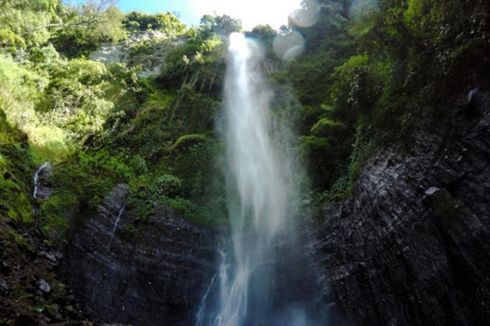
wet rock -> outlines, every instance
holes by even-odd
[[[33,198],[38,201],[44,201],[48,199],[56,190],[51,186],[50,182],[50,178],[53,174],[53,167],[50,162],[46,162],[39,167],[34,176],[34,183]]]
[[[43,293],[47,293],[51,292],[51,287],[49,283],[45,280],[44,279],[40,279],[38,282],[38,289],[42,291]]]
[[[461,105],[447,111],[447,120],[432,122],[428,116],[413,133],[409,151],[394,144],[382,150],[369,160],[363,169],[351,198],[342,203],[325,207],[323,211],[324,224],[318,235],[314,250],[323,269],[324,294],[328,299],[333,315],[360,325],[486,325],[490,319],[490,203],[490,114],[467,115],[465,106]],[[477,112],[490,112],[486,94],[479,92],[471,96]]]
[[[459,207],[456,201],[447,189],[443,189],[435,187],[432,187],[426,191],[427,198],[432,209],[433,213],[436,217],[448,219],[457,217]]]
[[[4,279],[0,278],[0,294],[4,296],[8,295],[10,289],[7,283]]]
[[[77,312],[73,306],[71,305],[67,305],[69,306],[65,306],[64,309],[67,313],[76,314]]]
[[[470,112],[475,112],[484,113],[489,111],[490,105],[490,99],[488,95],[488,87],[475,87],[468,93],[467,98],[467,107]]]
[[[47,259],[53,263],[57,263],[57,258],[54,253],[42,251],[38,254],[41,256]]]
[[[434,196],[436,194],[441,191],[441,189],[437,187],[433,187],[429,188],[429,189],[425,191],[425,195],[431,197],[429,196]]]
[[[49,316],[46,313],[46,307],[55,304],[73,304],[64,297],[64,285],[57,279],[57,275],[53,271],[54,267],[53,256],[59,263],[61,254],[53,249],[52,245],[45,241],[38,223],[23,223],[13,220],[8,221],[3,215],[0,219],[0,282],[2,278],[6,283],[0,285],[0,306],[0,325],[45,325],[50,322],[59,321],[68,324],[80,325],[79,321],[87,317],[82,313],[68,317],[63,315],[62,310]]]
[[[472,103],[478,95],[478,94],[480,91],[478,87],[475,87],[468,93],[467,98],[468,103]]]
[[[45,311],[48,317],[53,320],[58,321],[62,320],[63,318],[60,313],[60,306],[57,304],[50,304],[52,305],[48,305],[45,307]]]
[[[36,197],[37,202],[38,201],[44,201],[48,199],[55,191],[55,189],[51,187],[43,185],[39,185]]]
[[[10,264],[8,262],[4,261],[3,260],[0,264],[0,272],[5,273],[3,274],[8,274],[10,271]]]
[[[179,323],[192,324],[195,311],[216,267],[214,242],[216,235],[206,228],[194,225],[187,221],[167,207],[158,207],[155,213],[146,220],[130,227],[131,233],[126,232],[127,227],[137,219],[129,209],[123,209],[129,189],[127,185],[120,184],[107,196],[99,208],[99,213],[87,222],[74,237],[66,252],[63,265],[65,278],[83,304],[89,307],[99,318],[108,322],[126,323],[136,325],[173,325]]]

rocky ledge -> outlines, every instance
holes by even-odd
[[[97,215],[89,219],[75,234],[66,252],[63,272],[65,279],[95,318],[103,321],[142,325],[185,325],[190,324],[199,305],[202,296],[213,275],[216,266],[215,257],[215,235],[211,230],[191,224],[169,208],[161,207],[149,218],[139,222],[135,222],[136,217],[125,206],[129,186],[120,184],[105,199]]]
[[[447,112],[448,120],[419,126],[408,149],[396,145],[381,151],[365,165],[351,199],[323,209],[325,221],[314,248],[323,271],[324,293],[329,299],[332,312],[344,322],[362,325],[485,325],[490,319],[490,106],[488,94],[476,90],[466,102],[462,99]]]

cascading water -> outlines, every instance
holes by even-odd
[[[120,220],[124,211],[126,207],[126,203],[123,203],[123,204],[119,210],[112,230],[110,239],[108,247],[110,249],[116,233]]]
[[[221,271],[226,280],[222,278],[222,306],[218,316],[219,324],[226,325],[238,325],[246,318],[250,280],[252,273],[269,259],[272,242],[284,224],[287,211],[287,202],[289,187],[284,167],[276,150],[271,142],[269,108],[271,95],[264,83],[260,74],[257,50],[252,42],[248,40],[241,34],[233,34],[230,38],[230,65],[226,85],[226,139],[229,163],[229,181],[237,196],[235,206],[229,208],[235,264],[233,274],[228,276],[229,271]]]
[[[295,293],[295,278],[289,270],[297,269],[292,264],[302,264],[301,259],[293,240],[295,236],[291,221],[296,215],[296,198],[291,159],[286,153],[278,131],[273,124],[270,109],[273,96],[261,73],[261,53],[259,45],[242,34],[230,35],[229,58],[225,87],[225,124],[223,133],[226,145],[229,218],[231,227],[231,249],[223,249],[221,265],[218,276],[217,289],[211,304],[208,289],[197,317],[197,325],[235,326],[248,325],[306,325],[313,324],[304,301],[314,301],[315,297],[301,298],[302,294],[309,296],[306,284],[299,284],[300,294]]]
[[[36,171],[33,177],[33,182],[34,188],[33,193],[32,195],[33,199],[37,199],[39,184],[39,178],[40,176],[43,172],[50,164],[49,162],[44,162]]]

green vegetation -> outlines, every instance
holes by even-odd
[[[490,47],[489,4],[480,1],[424,0],[396,1],[389,0],[369,1],[359,1],[321,0],[322,7],[318,23],[310,28],[293,27],[301,32],[305,37],[307,48],[305,54],[274,74],[275,79],[282,83],[290,83],[302,106],[300,131],[302,135],[300,143],[305,160],[309,165],[315,199],[319,205],[327,200],[342,200],[353,188],[363,164],[378,148],[398,142],[408,141],[408,136],[421,118],[421,114],[431,108],[433,114],[444,115],[444,104],[456,94],[460,94],[488,80],[490,63]]]
[[[24,223],[29,223],[33,222],[30,196],[31,192],[29,187],[30,177],[30,172],[34,167],[30,161],[25,140],[25,135],[17,129],[11,126],[2,112],[0,112],[0,214],[14,221]]]
[[[174,14],[168,13],[160,13],[153,15],[148,14],[139,12],[132,12],[124,17],[123,24],[129,32],[141,31],[154,30],[159,31],[165,34],[170,37],[183,36],[189,29],[176,18]]]
[[[221,182],[216,182],[212,172],[218,149],[214,134],[214,119],[220,105],[221,85],[224,69],[224,44],[218,34],[238,29],[238,22],[228,17],[207,17],[199,27],[190,30],[171,13],[151,15],[135,12],[125,15],[116,8],[95,2],[79,7],[67,7],[57,0],[31,1],[1,1],[0,26],[0,191],[0,218],[38,226],[47,239],[58,243],[71,225],[77,225],[80,219],[94,214],[102,200],[117,183],[130,184],[128,207],[134,211],[138,221],[144,221],[160,205],[164,205],[199,223],[218,224],[225,210]],[[103,43],[117,43],[136,33],[159,33],[158,36],[129,42],[128,65],[120,63],[105,64],[88,59]],[[37,166],[46,161],[55,166],[48,184],[56,191],[47,199],[36,203],[32,198],[32,176]],[[160,75],[155,78],[140,77],[141,66],[139,62],[141,54],[151,56],[155,49],[168,51],[168,58]],[[32,212],[33,205],[38,207],[36,215]]]
[[[131,240],[168,209],[195,223],[219,227],[227,221],[225,177],[220,174],[223,145],[216,136],[215,126],[222,104],[222,91],[226,65],[227,34],[243,30],[240,21],[227,16],[204,16],[199,27],[184,26],[172,13],[149,14],[136,12],[125,14],[104,0],[95,0],[83,6],[69,7],[60,0],[0,0],[0,246],[6,261],[2,268],[10,269],[7,281],[10,287],[0,324],[11,324],[13,315],[22,324],[40,324],[57,321],[60,304],[68,303],[64,286],[56,280],[52,266],[42,262],[42,254],[58,251],[72,230],[94,216],[101,203],[117,184],[129,184],[129,194],[124,206],[133,220],[123,223],[117,234]],[[395,144],[410,151],[410,135],[426,116],[444,117],[447,103],[475,87],[488,88],[490,72],[490,2],[481,0],[317,0],[322,4],[318,22],[310,27],[285,26],[278,31],[264,24],[245,33],[263,44],[265,59],[264,67],[274,89],[273,114],[283,123],[297,130],[295,144],[307,169],[310,181],[301,174],[290,176],[311,188],[311,198],[299,198],[302,203],[313,203],[314,209],[331,202],[342,201],[352,193],[364,165],[381,148]],[[283,62],[273,52],[273,42],[276,36],[296,29],[305,39],[305,52],[295,60]],[[457,218],[461,213],[453,199],[440,191],[429,201],[436,215]],[[33,198],[33,173],[47,160],[53,165],[52,173],[41,180],[52,194],[47,198]],[[112,48],[123,53],[115,59],[102,62],[92,60],[92,56]],[[39,295],[35,290],[39,277],[47,280],[53,289],[49,295]]]
[[[72,222],[92,214],[109,191],[118,183],[130,184],[128,206],[142,222],[162,205],[170,207],[196,222],[215,225],[224,221],[226,212],[222,177],[214,173],[222,148],[214,133],[214,123],[220,108],[225,66],[226,35],[242,29],[240,22],[228,16],[204,16],[199,27],[188,28],[171,13],[148,14],[135,12],[124,15],[116,7],[89,5],[71,8],[56,0],[28,1],[0,0],[0,198],[0,216],[27,224],[37,224],[48,239],[60,239]],[[366,160],[381,147],[405,139],[424,111],[431,107],[434,114],[444,114],[442,101],[485,80],[489,74],[490,32],[489,5],[475,0],[462,2],[453,0],[357,1],[354,8],[351,1],[323,0],[318,23],[308,28],[291,26],[275,31],[268,26],[258,26],[247,34],[261,41],[265,48],[267,70],[279,89],[276,106],[283,105],[282,91],[288,89],[298,101],[294,107],[298,122],[300,152],[309,166],[313,196],[317,203],[341,200],[349,195]],[[293,62],[282,62],[273,55],[272,45],[275,35],[297,29],[306,39],[306,52]],[[54,173],[50,181],[56,192],[46,201],[39,203],[39,216],[32,215],[32,173],[46,160],[54,164]],[[127,43],[127,64],[90,61],[90,55],[104,43]],[[143,77],[141,71],[156,52],[165,63],[156,77]],[[125,225],[128,236],[137,225]]]

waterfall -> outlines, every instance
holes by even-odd
[[[230,38],[230,59],[225,91],[226,119],[225,131],[226,135],[230,190],[236,192],[236,201],[231,203],[230,212],[234,260],[234,270],[227,280],[222,282],[221,309],[217,318],[219,325],[239,325],[246,318],[250,280],[252,274],[261,264],[265,264],[271,257],[271,246],[275,237],[285,222],[289,187],[284,167],[270,138],[270,105],[271,93],[265,85],[260,69],[260,59],[257,46],[241,34],[232,34]]]
[[[225,83],[225,120],[223,134],[226,146],[228,201],[228,212],[231,229],[231,248],[222,252],[221,266],[219,270],[215,302],[207,304],[211,311],[207,318],[203,318],[203,307],[200,308],[197,320],[198,325],[230,326],[253,325],[309,325],[309,319],[301,298],[296,297],[289,285],[294,286],[294,279],[288,279],[287,264],[302,264],[291,239],[295,238],[291,221],[296,215],[296,198],[291,159],[284,151],[284,142],[278,129],[272,118],[271,109],[272,93],[262,74],[262,52],[258,44],[242,35],[235,33],[230,36],[228,68]],[[286,249],[281,243],[287,243],[290,247]],[[306,300],[315,301],[314,297],[310,297]],[[309,292],[305,286],[305,293]]]
[[[34,188],[32,197],[34,198],[32,199],[37,199],[37,195],[39,183],[39,177],[44,170],[46,168],[49,166],[49,162],[44,162],[36,171],[33,177],[33,182]]]
[[[108,246],[109,250],[111,246],[116,232],[119,224],[119,222],[122,216],[126,206],[126,203],[124,203],[119,210],[118,214],[115,221],[111,234],[110,241]]]

